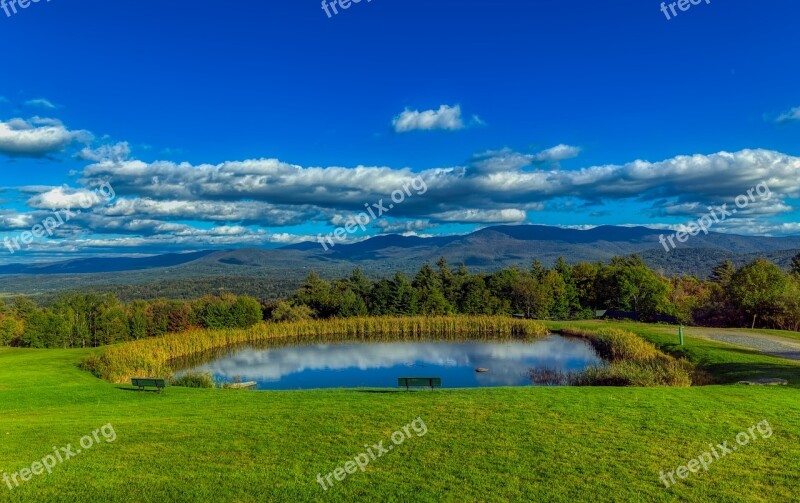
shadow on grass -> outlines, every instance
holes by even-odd
[[[787,380],[791,385],[800,385],[800,366],[772,364],[746,363],[715,363],[701,364],[701,367],[715,376],[715,381],[720,384],[728,384],[735,383],[742,380],[749,380],[763,378],[782,378]]]
[[[760,352],[754,349],[731,345],[726,345],[726,347],[715,348],[718,353],[735,353],[750,356],[773,356],[768,354]],[[692,357],[692,346],[681,346],[677,344],[667,344],[658,346],[674,356]],[[775,356],[775,358],[781,358],[776,356]]]
[[[414,389],[413,388],[409,390],[403,389],[355,389],[352,391],[359,393],[389,394],[402,393],[411,393],[415,392],[420,393],[434,393],[438,391],[438,390],[423,389],[423,388]]]
[[[121,387],[120,387],[116,389],[118,389],[124,391],[146,393],[163,393],[163,389],[162,391],[150,389],[141,390],[137,388]]]
[[[785,363],[787,360],[779,356],[762,353],[756,350],[742,347],[731,346],[715,348],[716,358],[712,357],[693,354],[691,345],[683,346],[672,343],[657,345],[660,349],[676,357],[681,357],[696,361],[699,368],[714,376],[714,384],[732,384],[744,380],[750,380],[764,378],[780,378],[785,379],[793,386],[800,386],[800,365]],[[769,363],[749,361],[721,362],[716,359],[723,354],[731,355],[728,359],[739,360],[743,357],[761,357],[774,359],[774,363]]]
[[[405,392],[405,390],[388,390],[390,389],[382,390],[374,390],[366,389],[364,390],[358,389],[353,391],[360,393],[364,393],[385,394],[389,394]]]

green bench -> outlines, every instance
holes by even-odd
[[[398,387],[406,387],[407,391],[411,387],[429,387],[432,389],[436,387],[441,387],[441,378],[431,377],[403,377],[398,379]]]
[[[161,378],[132,378],[130,383],[134,386],[138,387],[141,392],[147,387],[155,387],[159,392],[166,387],[166,380]]]

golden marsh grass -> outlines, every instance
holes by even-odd
[[[393,341],[456,340],[466,338],[500,339],[515,337],[541,337],[550,333],[540,322],[497,316],[473,316],[431,317],[417,316],[413,317],[367,317],[280,323],[262,323],[246,329],[223,329],[219,330],[195,329],[158,338],[144,339],[110,347],[100,354],[86,359],[83,365],[97,376],[115,383],[126,383],[131,377],[144,376],[172,377],[173,373],[172,362],[178,359],[239,345],[269,341],[280,343],[295,341],[299,343],[322,337],[331,342],[358,341]]]

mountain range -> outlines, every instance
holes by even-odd
[[[188,282],[211,278],[257,278],[261,281],[276,280],[291,288],[312,270],[329,277],[346,274],[356,265],[373,277],[387,275],[397,270],[413,274],[424,262],[434,262],[444,255],[450,264],[464,264],[473,271],[491,271],[515,265],[527,268],[535,258],[548,266],[561,256],[571,263],[583,261],[607,261],[616,256],[639,254],[650,266],[666,275],[683,274],[708,275],[713,267],[726,258],[741,264],[759,257],[769,258],[783,267],[788,267],[792,257],[800,252],[800,236],[782,237],[747,236],[713,233],[691,237],[677,249],[667,252],[658,240],[663,231],[642,227],[603,226],[585,230],[537,225],[490,226],[466,235],[426,237],[394,235],[382,235],[357,242],[337,244],[326,251],[318,242],[306,242],[273,249],[208,250],[143,257],[111,257],[80,259],[43,264],[7,264],[0,267],[5,293],[26,293],[101,286],[141,284],[175,281]]]

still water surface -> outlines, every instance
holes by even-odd
[[[191,367],[193,370],[210,371],[217,382],[231,382],[237,379],[257,382],[256,390],[276,390],[351,387],[397,387],[397,377],[441,377],[443,387],[452,388],[533,385],[528,375],[531,368],[545,368],[566,371],[579,371],[602,362],[591,346],[583,340],[553,335],[531,341],[395,342],[324,343],[268,348],[243,347],[230,350],[209,362]],[[489,372],[477,373],[475,368],[488,368]]]

